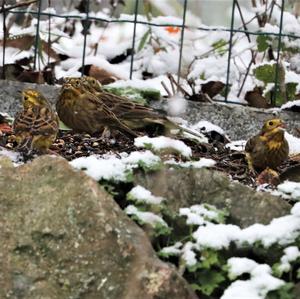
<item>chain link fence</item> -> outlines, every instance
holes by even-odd
[[[265,38],[271,37],[276,39],[276,44],[268,45],[267,50],[272,50],[273,59],[276,63],[273,93],[270,100],[275,103],[280,83],[280,62],[283,46],[282,41],[284,37],[290,40],[297,40],[300,36],[294,33],[288,33],[283,30],[285,7],[286,5],[285,0],[277,1],[259,0],[260,8],[256,12],[255,17],[262,29],[263,26],[272,15],[274,7],[280,10],[280,15],[278,27],[273,30],[251,30],[248,25],[251,21],[247,22],[243,15],[241,7],[241,1],[244,5],[245,1],[231,0],[226,1],[231,4],[231,12],[230,27],[210,26],[194,26],[186,23],[189,0],[181,0],[182,10],[181,23],[177,22],[154,22],[150,17],[146,20],[139,15],[140,7],[147,4],[149,0],[132,0],[133,4],[133,13],[132,17],[123,18],[120,16],[119,18],[100,16],[90,9],[95,1],[89,0],[85,0],[81,1],[79,10],[77,14],[71,13],[57,13],[52,7],[54,0],[36,0],[22,1],[15,2],[3,1],[0,10],[2,17],[2,30],[3,34],[2,43],[2,65],[5,66],[7,59],[7,40],[14,37],[8,33],[8,22],[9,16],[14,15],[20,18],[20,16],[31,16],[35,20],[35,27],[33,59],[33,70],[39,70],[38,63],[38,57],[41,50],[41,38],[40,27],[41,21],[48,22],[49,26],[48,37],[48,51],[51,43],[51,23],[53,19],[76,20],[81,22],[83,28],[82,33],[82,38],[81,71],[83,76],[84,65],[86,65],[87,47],[87,38],[90,24],[94,22],[98,24],[104,28],[110,24],[117,23],[133,23],[130,56],[129,79],[133,78],[134,66],[137,50],[137,25],[144,25],[150,28],[156,27],[171,28],[178,29],[180,32],[179,36],[177,69],[178,81],[182,74],[182,63],[184,47],[184,43],[186,31],[205,32],[224,32],[229,34],[229,38],[225,42],[227,58],[224,99],[226,102],[230,102],[229,93],[232,84],[230,75],[232,70],[233,58],[233,48],[236,41],[234,36],[243,35],[248,39],[249,45],[253,42],[252,38],[262,36]],[[240,77],[239,88],[236,93],[237,97],[241,95],[247,78],[257,56],[257,52],[251,50],[251,57]],[[114,7],[123,3],[123,1],[113,0],[109,3]],[[247,1],[255,8],[258,4],[256,0]],[[6,79],[6,70],[4,66],[2,69],[2,78]],[[235,25],[238,18],[240,26]],[[264,10],[260,9],[263,7],[267,8]],[[197,60],[195,56],[192,61]],[[138,41],[140,46],[141,40]],[[63,5],[64,1],[60,3]]]

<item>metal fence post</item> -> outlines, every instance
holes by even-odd
[[[83,24],[84,24],[83,28],[84,36],[83,46],[82,59],[81,76],[85,75],[84,74],[85,59],[86,51],[87,33],[89,17],[89,14],[90,0],[85,0],[86,2],[86,17]]]
[[[35,71],[36,69],[36,62],[38,49],[39,47],[40,37],[39,33],[40,23],[41,10],[42,2],[44,0],[39,0],[38,3],[39,3],[38,6],[37,23],[36,28],[35,45],[34,52],[34,65],[33,67]]]
[[[134,58],[135,46],[136,29],[137,24],[137,20],[138,8],[139,0],[136,0],[135,5],[135,9],[134,26],[133,32],[132,47],[131,59],[130,66],[130,79],[132,79],[133,67]]]
[[[276,65],[275,74],[274,91],[273,95],[271,99],[271,103],[274,105],[276,105],[277,92],[278,83],[279,69],[279,65],[280,53],[282,42],[282,36],[283,18],[285,0],[282,0],[281,11],[280,21],[279,28],[278,45],[277,52]]]
[[[183,49],[184,35],[186,19],[187,4],[188,0],[184,0],[183,15],[183,20],[181,30],[180,46],[179,55],[178,70],[177,74],[178,78],[177,77],[177,82],[179,85],[181,71],[182,57]]]
[[[231,23],[230,28],[230,32],[229,47],[228,52],[227,71],[226,77],[225,96],[225,102],[228,102],[229,86],[230,69],[231,63],[232,44],[234,25],[234,17],[236,2],[236,0],[233,0],[232,6]]]

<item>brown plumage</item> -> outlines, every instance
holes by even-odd
[[[283,130],[284,122],[280,119],[272,119],[266,121],[263,126],[261,132],[257,135],[251,138],[247,141],[245,149],[250,170],[251,169],[262,170],[266,168],[270,168],[275,169],[288,159],[289,149],[288,143],[284,136],[284,128]]]
[[[46,153],[54,141],[58,132],[59,126],[57,114],[52,110],[51,106],[44,96],[38,91],[31,89],[27,89],[22,92],[23,100],[23,110],[16,115],[13,125],[13,131],[16,137],[16,140],[18,144],[17,149],[28,154],[35,150],[41,153]]]
[[[120,121],[110,109],[92,93],[84,89],[80,81],[74,81],[68,80],[63,85],[56,106],[59,117],[67,126],[78,132],[86,132],[91,134],[102,131],[107,128],[116,129],[122,132],[130,135],[136,137],[137,134]]]
[[[202,137],[194,132],[185,128],[181,127],[167,118],[166,116],[151,108],[131,101],[125,97],[116,95],[112,93],[103,90],[101,84],[93,77],[86,76],[82,78],[67,78],[66,82],[71,85],[84,90],[92,94],[109,109],[109,110],[121,123],[125,125],[129,128],[133,130],[140,129],[152,124],[157,124],[162,126],[166,129],[168,134],[172,130],[177,130],[184,131],[197,137]]]

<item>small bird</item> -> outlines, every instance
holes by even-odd
[[[50,147],[56,138],[59,128],[59,123],[57,114],[52,109],[50,104],[44,96],[39,92],[33,89],[27,89],[22,92],[23,110],[16,115],[13,125],[13,132],[16,137],[15,139],[18,144],[16,149],[27,154],[31,154],[33,150],[35,150],[40,153],[47,153]]]
[[[92,94],[109,109],[110,112],[114,114],[116,118],[130,129],[135,130],[142,129],[149,125],[156,124],[160,125],[167,129],[167,133],[173,130],[180,131],[184,131],[199,138],[203,138],[203,136],[185,128],[180,127],[179,125],[170,120],[163,114],[151,108],[131,101],[125,97],[116,95],[112,93],[103,90],[100,82],[94,78],[89,76],[85,76],[81,78],[68,78],[66,79],[68,83],[80,89],[87,91]]]
[[[284,136],[284,122],[280,119],[271,119],[266,121],[263,126],[260,133],[255,136],[250,138],[247,142],[245,148],[246,156],[250,170],[263,170],[267,168],[275,169],[288,159],[289,151],[289,146],[287,141]]]
[[[63,84],[56,106],[59,118],[69,127],[75,131],[80,132],[84,132],[92,134],[99,132],[105,132],[107,128],[118,130],[130,136],[137,137],[138,135],[119,120],[116,116],[103,102],[99,100],[97,96],[85,89],[80,79],[67,79],[65,83]]]

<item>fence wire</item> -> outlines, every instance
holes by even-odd
[[[243,24],[242,28],[234,28],[234,20],[236,11],[238,8],[241,18],[243,18],[240,8],[238,0],[232,0],[232,5],[230,27],[228,28],[197,26],[186,26],[186,18],[188,2],[194,0],[183,0],[183,5],[182,24],[170,23],[166,23],[162,24],[153,22],[149,20],[145,21],[138,18],[139,7],[144,0],[135,0],[134,9],[134,15],[133,19],[125,19],[127,20],[97,17],[90,15],[90,0],[84,0],[85,14],[59,14],[48,11],[42,11],[42,4],[48,2],[47,6],[51,7],[51,0],[33,0],[16,3],[16,5],[6,5],[6,1],[3,0],[0,12],[3,16],[3,22],[2,26],[3,34],[3,41],[2,45],[3,49],[3,66],[5,65],[6,45],[7,36],[6,19],[8,14],[30,14],[37,17],[36,32],[34,46],[34,53],[33,64],[34,70],[39,69],[37,65],[37,58],[40,45],[40,21],[43,16],[48,17],[49,23],[49,41],[50,39],[51,18],[55,17],[67,20],[79,20],[83,22],[82,69],[81,67],[82,76],[84,72],[86,54],[87,37],[89,22],[102,22],[107,24],[114,23],[134,23],[131,48],[130,71],[129,78],[132,79],[134,59],[136,43],[136,30],[137,24],[158,27],[172,27],[181,29],[179,49],[179,54],[178,69],[177,73],[179,82],[181,72],[183,51],[184,36],[186,28],[202,31],[221,31],[230,33],[228,45],[228,54],[225,91],[225,102],[231,103],[228,97],[230,86],[230,75],[232,60],[233,36],[237,33],[242,33],[246,35],[249,40],[251,35],[258,36],[267,36],[278,37],[277,55],[276,60],[275,86],[271,101],[275,104],[276,95],[278,87],[278,83],[280,58],[280,53],[282,45],[282,38],[285,37],[296,39],[300,38],[300,36],[293,34],[288,34],[283,32],[283,17],[285,4],[285,0],[282,0],[280,9],[281,9],[279,32],[254,31],[248,30],[243,19]],[[22,9],[22,7],[35,2],[37,6],[37,11]],[[239,96],[249,72],[254,59],[252,59],[244,75],[245,77],[238,95]],[[2,78],[5,79],[5,68],[3,67]]]

